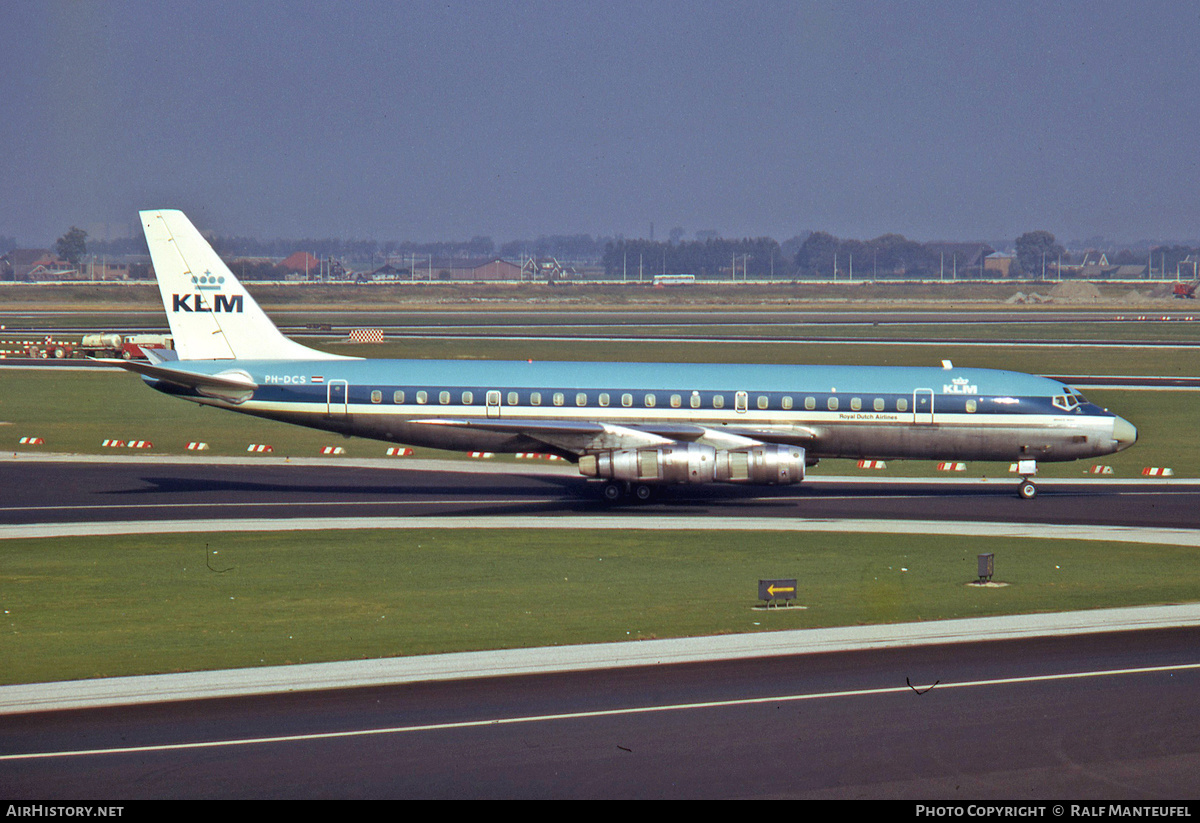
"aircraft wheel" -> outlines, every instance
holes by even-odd
[[[643,484],[639,484],[634,487],[633,493],[637,500],[643,502],[650,500],[653,495],[653,488],[649,485]]]
[[[1019,495],[1022,499],[1033,499],[1037,493],[1036,485],[1030,481],[1025,481],[1021,483],[1018,491]]]
[[[609,502],[616,502],[623,496],[623,490],[620,484],[616,483],[606,483],[602,489],[602,494],[604,499]]]

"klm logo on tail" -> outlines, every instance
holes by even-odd
[[[203,313],[243,313],[243,295],[228,296],[220,293],[213,295],[215,299],[211,309],[205,302],[203,294],[196,293],[187,295],[173,294],[172,312]],[[225,277],[214,275],[210,270],[199,276],[191,275],[191,280],[199,292],[218,292],[225,281]]]
[[[203,295],[197,294],[172,294],[172,312],[201,313],[243,313],[243,295],[233,295],[215,294],[211,308],[207,305]]]

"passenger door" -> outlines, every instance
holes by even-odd
[[[331,416],[343,416],[348,414],[348,381],[337,379],[328,381],[327,388],[327,413]]]
[[[917,424],[932,424],[934,421],[934,394],[932,389],[923,388],[914,390],[913,399],[913,408],[914,418],[913,422]]]

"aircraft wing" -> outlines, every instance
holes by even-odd
[[[577,455],[592,451],[633,449],[668,445],[679,442],[698,442],[720,449],[737,450],[767,443],[791,445],[809,445],[818,437],[817,431],[803,427],[785,426],[708,427],[690,424],[647,424],[621,425],[591,421],[524,419],[470,419],[436,418],[412,421],[421,424],[521,435],[540,441],[554,448]]]
[[[235,404],[245,402],[259,386],[246,373],[239,371],[228,371],[212,375],[194,372],[170,367],[165,365],[111,358],[91,358],[99,362],[120,367],[124,369],[150,378],[193,390],[202,395],[228,401]]]

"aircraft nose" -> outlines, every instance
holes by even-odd
[[[1115,418],[1113,428],[1113,437],[1117,446],[1117,450],[1122,450],[1131,446],[1136,442],[1138,436],[1137,429],[1125,419],[1118,416]]]

